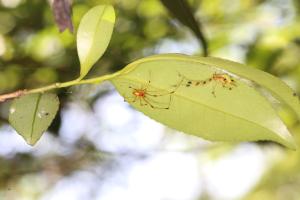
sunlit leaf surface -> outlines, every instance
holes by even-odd
[[[208,59],[209,63],[193,57],[181,55],[172,54],[170,55],[159,55],[146,58],[137,61],[127,66],[121,73],[121,74],[112,80],[113,83],[124,99],[134,107],[150,117],[168,126],[184,132],[215,141],[245,141],[268,140],[277,142],[291,148],[295,148],[295,144],[293,139],[288,130],[279,117],[269,101],[257,91],[257,89],[239,76],[228,72],[224,66],[231,63],[217,59]],[[259,78],[262,72],[257,70],[253,75]],[[280,80],[273,77],[271,79],[281,84]],[[243,74],[242,70],[239,75]]]
[[[115,21],[115,15],[114,8],[109,5],[101,5],[93,8],[86,13],[82,19],[79,26],[77,36],[77,48],[81,66],[80,79],[84,77],[95,63],[104,53],[109,43],[112,34]]]
[[[286,84],[282,81],[276,77],[270,74],[263,71],[234,62],[218,58],[205,58],[193,57],[200,62],[207,65],[219,67],[230,72],[235,74],[252,82],[266,89],[277,99],[282,103],[287,105],[293,110],[300,121],[300,104],[299,99],[295,92]]]
[[[46,94],[33,94],[20,97],[22,98],[15,99],[10,108],[9,121],[10,123],[21,136],[25,139],[28,144],[33,145],[37,142],[42,135],[44,131],[48,128],[55,116],[57,112],[59,105],[59,100],[55,94],[44,93]]]

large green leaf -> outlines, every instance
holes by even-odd
[[[200,63],[221,68],[235,74],[240,77],[249,80],[254,83],[266,89],[278,100],[283,104],[287,105],[291,109],[292,109],[297,116],[300,121],[300,104],[299,99],[295,92],[286,84],[282,81],[276,77],[270,74],[252,67],[251,67],[235,62],[218,58],[208,57],[209,58],[197,57],[193,57]]]
[[[116,77],[111,80],[124,99],[134,107],[150,117],[168,126],[184,132],[215,141],[245,141],[268,140],[274,141],[284,145],[290,148],[296,148],[294,141],[287,128],[277,114],[272,105],[258,90],[239,76],[246,74],[249,69],[245,67],[245,71],[241,69],[239,74],[229,73],[224,66],[232,64],[230,61],[224,61],[220,59],[206,58],[198,58],[189,56],[172,54],[154,56],[138,60],[125,67]],[[230,77],[229,81],[233,79],[235,86],[229,84],[225,84],[225,89],[220,82],[215,79],[211,79],[214,73],[218,74],[222,78]],[[274,81],[274,84],[285,85],[280,80],[270,75],[270,80]],[[254,76],[260,77],[263,72],[255,70]],[[277,91],[279,96],[286,96],[284,91]],[[211,94],[215,89],[215,95]],[[240,68],[244,67],[240,63]],[[190,80],[193,84],[188,84]],[[197,85],[197,81],[202,83]]]
[[[26,95],[14,100],[10,108],[9,121],[12,126],[26,141],[28,144],[33,145],[37,142],[43,133],[49,126],[54,118],[58,110],[59,104],[59,100],[55,94],[43,93],[45,94],[34,94]]]
[[[173,58],[177,60],[184,60],[188,59],[192,62],[194,62],[212,67],[215,67],[236,75],[243,79],[250,81],[250,83],[254,83],[270,92],[273,97],[283,104],[290,108],[297,116],[300,121],[300,102],[298,97],[294,91],[285,83],[278,78],[268,73],[255,68],[251,67],[232,61],[219,58],[211,57],[207,57],[189,56],[181,54],[165,54],[163,55],[156,55],[161,59],[168,59]],[[148,58],[151,59],[156,59],[154,55]]]
[[[95,63],[103,54],[107,48],[112,34],[115,21],[115,15],[114,8],[109,5],[101,5],[93,8],[86,13],[82,19],[79,26],[77,34],[77,48],[81,66],[80,76],[79,79],[81,79],[88,73],[91,68]]]

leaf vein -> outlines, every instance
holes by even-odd
[[[40,94],[38,94],[38,97],[36,103],[35,109],[33,113],[33,117],[31,126],[30,137],[30,143],[32,142],[34,129],[36,117],[38,110],[39,105],[42,95]]]

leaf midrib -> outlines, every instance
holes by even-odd
[[[38,94],[37,100],[35,105],[35,109],[33,113],[33,117],[31,126],[30,137],[30,143],[32,142],[34,129],[36,118],[36,117],[38,110],[39,105],[41,98],[42,95],[40,94]]]
[[[95,30],[97,31],[93,31],[91,42],[92,46],[96,43],[94,42],[96,37],[94,36],[96,36],[98,31],[98,27],[101,22],[101,20],[104,14],[106,9],[107,9],[107,6],[104,6],[103,10],[101,14],[98,19],[95,28],[96,26]],[[91,53],[90,53],[92,49],[91,47],[88,51],[88,54],[86,55],[91,55]]]

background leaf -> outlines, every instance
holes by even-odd
[[[79,79],[82,79],[88,72],[98,59],[102,56],[106,49],[109,43],[112,34],[115,21],[115,15],[114,8],[109,5],[101,5],[95,7],[91,9],[85,14],[80,23],[77,34],[77,49],[80,61],[81,67],[80,75]]]
[[[64,32],[63,31],[68,28],[73,34],[73,26],[72,22],[71,1],[69,0],[54,0],[52,4],[53,10],[53,14],[55,18],[56,23],[59,28],[60,32]]]
[[[192,56],[174,55],[159,55],[146,58],[137,61],[127,66],[120,75],[111,80],[122,96],[134,107],[150,117],[168,126],[184,132],[215,141],[245,141],[268,140],[277,142],[291,148],[295,148],[295,144],[293,139],[288,130],[273,108],[269,101],[258,92],[255,88],[250,86],[242,80],[235,77],[236,86],[231,91],[227,88],[223,88],[221,84],[213,81],[208,84],[186,87],[187,81],[183,81],[179,74],[181,74],[194,80],[208,80],[215,73],[224,73],[224,69],[211,65],[203,64]],[[142,98],[135,98],[135,89],[146,89],[149,93],[145,92],[146,100]],[[211,93],[215,86],[216,97]],[[260,71],[256,71],[257,75],[259,76]],[[181,84],[178,88],[175,85]],[[173,90],[176,93],[170,94]],[[170,103],[169,109],[161,109],[167,108]]]
[[[37,142],[43,133],[49,126],[54,118],[58,110],[59,104],[59,100],[55,94],[44,93],[46,94],[34,94],[26,95],[14,100],[10,108],[9,121],[16,131],[25,139],[28,144],[33,145]]]
[[[203,48],[203,52],[204,56],[208,56],[208,44],[204,35],[201,29],[200,22],[196,20],[192,11],[188,4],[185,0],[161,0],[162,4],[170,11],[170,13],[184,25],[191,29],[191,30],[199,40],[199,41]]]

